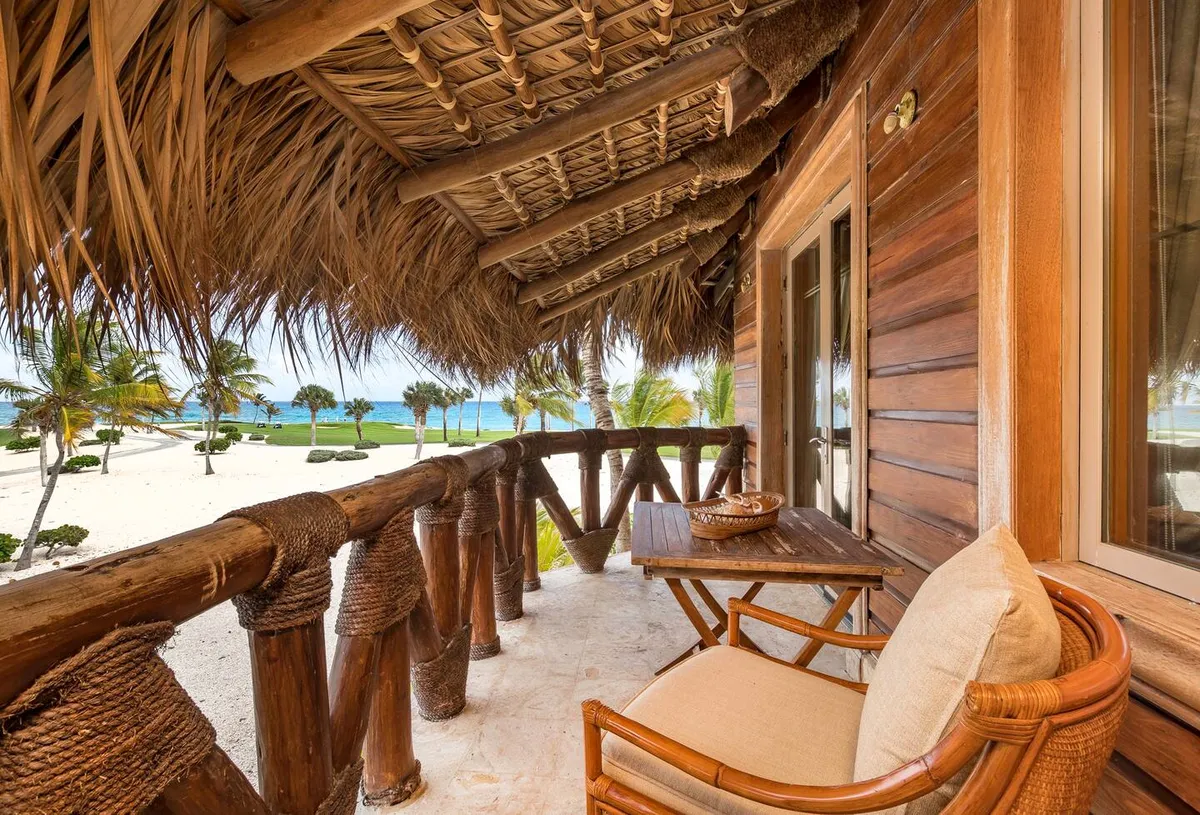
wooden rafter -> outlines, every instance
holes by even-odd
[[[528,250],[596,217],[662,190],[666,190],[692,180],[698,173],[698,167],[687,158],[680,157],[659,167],[625,179],[589,195],[580,197],[573,202],[529,226],[494,239],[480,248],[480,264],[486,266]],[[817,101],[819,90],[814,81],[805,81],[768,113],[767,118],[777,133],[784,133],[791,129]]]
[[[229,33],[226,44],[226,66],[235,79],[244,84],[281,74],[305,64],[347,41],[411,11],[429,4],[430,0],[288,0],[272,7],[264,13],[239,25]]]
[[[703,53],[674,62],[634,83],[584,102],[566,114],[548,119],[507,138],[472,151],[469,155],[456,155],[433,162],[403,176],[398,183],[401,201],[413,201],[533,160],[601,132],[604,128],[623,122],[663,101],[694,93],[744,65],[742,55],[733,46],[717,46]]]
[[[502,8],[498,0],[475,0],[481,21],[492,40],[494,49],[506,75],[513,85],[516,97],[530,122],[538,123],[543,118],[536,94],[532,88],[523,64],[507,31]],[[545,159],[564,199],[568,200],[574,196],[560,155],[556,149],[545,152]],[[491,175],[508,168],[498,167]]]

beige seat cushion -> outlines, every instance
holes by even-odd
[[[1023,682],[1054,677],[1060,658],[1060,631],[1051,602],[1015,538],[1006,527],[995,527],[952,557],[928,577],[909,606],[880,657],[871,680],[862,713],[853,779],[864,780],[885,774],[929,751],[951,728],[968,680],[998,683]],[[887,811],[892,814],[923,815],[941,810],[965,780],[965,771],[950,783],[922,799]]]
[[[720,646],[707,649],[677,666],[642,691],[623,711],[628,717],[732,767],[781,782],[823,785],[847,783],[851,777],[863,694],[736,648]],[[785,810],[751,802],[705,784],[609,734],[603,739],[604,771],[615,780],[686,815],[781,813]]]

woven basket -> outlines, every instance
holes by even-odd
[[[688,515],[690,530],[695,537],[718,540],[753,532],[773,526],[777,523],[779,511],[785,500],[783,495],[770,492],[747,492],[725,497],[683,504]],[[747,501],[755,501],[764,505],[764,510],[753,514],[738,514],[732,511],[735,505]]]

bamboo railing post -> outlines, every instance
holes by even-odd
[[[361,752],[374,697],[380,653],[380,637],[376,635],[339,635],[330,672],[329,685],[331,716],[331,753],[335,772],[355,760]]]
[[[443,641],[441,653],[431,660],[416,662],[413,666],[412,682],[421,716],[429,721],[441,721],[457,716],[464,707],[471,632],[470,621],[463,618],[463,590],[459,546],[458,522],[464,508],[464,495],[469,479],[469,467],[460,456],[448,455],[431,459],[445,474],[445,490],[441,498],[417,508],[415,514],[420,530],[420,547],[427,577],[427,590],[436,629]]]
[[[421,766],[414,753],[412,734],[412,699],[410,670],[410,645],[410,617],[393,625],[380,639],[375,679],[375,689],[363,745],[364,765],[362,782],[365,802],[372,806],[389,806],[399,804],[412,798],[422,786]]]
[[[580,475],[581,502],[581,518],[584,531],[591,532],[602,527],[600,477],[603,456],[606,449],[607,434],[600,428],[577,431],[585,438],[584,449],[578,455]]]
[[[700,484],[699,467],[702,456],[704,429],[700,427],[689,427],[688,432],[688,442],[680,448],[682,498],[684,502],[694,502],[700,500]]]
[[[478,566],[472,586],[473,600],[471,613],[472,633],[471,659],[475,660],[484,659],[497,655],[501,649],[501,643],[496,624],[496,614],[493,578],[496,564],[497,534],[495,530],[481,535],[480,542]]]
[[[521,448],[521,460],[517,474],[515,493],[522,536],[522,551],[525,558],[523,591],[530,592],[540,589],[541,584],[538,569],[537,514],[536,501],[558,491],[541,460],[550,454],[551,437],[545,432],[523,434],[517,439]]]
[[[655,494],[654,488],[654,484],[650,482],[639,482],[636,487],[637,500],[640,502],[653,502]]]
[[[539,573],[537,531],[537,508],[535,499],[519,499],[516,503],[521,534],[522,554],[524,564],[523,579],[523,592],[531,592],[539,590],[541,586]]]

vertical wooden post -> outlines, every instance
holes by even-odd
[[[518,584],[523,582],[523,565],[520,560],[522,547],[523,525],[515,498],[515,485],[517,474],[516,458],[520,455],[520,445],[512,440],[498,444],[508,444],[509,464],[499,470],[496,475],[496,491],[499,508],[499,540],[495,550],[496,561],[493,573],[493,595],[496,618],[503,621],[519,619],[523,615],[522,592]]]
[[[680,448],[682,501],[687,502],[692,502],[700,500],[701,494],[699,467],[702,456],[703,442],[705,431],[700,427],[688,428],[688,442]]]
[[[466,622],[472,620],[474,599],[474,587],[481,557],[481,535],[477,534],[464,536],[460,535],[458,539],[460,570],[460,620]]]
[[[497,472],[496,487],[500,513],[499,529],[501,548],[505,553],[507,562],[511,563],[521,552],[520,540],[518,536],[518,514],[515,501],[515,484],[516,472],[515,468],[505,468]]]
[[[599,429],[577,431],[585,436],[585,449],[579,453],[578,458],[580,474],[581,514],[582,528],[589,533],[601,527],[602,521],[600,498],[600,475],[603,452],[606,447],[606,432]]]
[[[319,619],[288,629],[274,632],[251,631],[249,635],[257,737],[259,785],[265,802],[271,812],[315,813],[330,792],[333,778],[331,730],[326,671],[323,621]]]
[[[380,635],[338,635],[329,683],[331,724],[332,761],[335,772],[355,761],[361,752],[374,696],[380,649]]]
[[[522,553],[525,559],[524,568],[524,582],[523,587],[525,592],[537,591],[541,586],[538,568],[537,517],[536,501],[532,499],[522,500],[518,499],[517,508],[522,534]]]
[[[419,541],[427,576],[428,592],[438,630],[443,638],[450,638],[462,627],[461,604],[461,571],[456,524],[442,523],[433,524],[421,523]]]
[[[639,482],[636,489],[638,501],[654,501],[654,487],[653,483],[645,482]]]
[[[473,601],[471,612],[472,632],[471,658],[477,660],[494,656],[500,652],[500,641],[497,631],[495,613],[495,599],[493,585],[496,551],[498,547],[497,533],[493,531],[481,535],[480,542],[478,564],[472,585]]]
[[[421,785],[420,765],[415,756],[412,739],[412,709],[409,668],[410,664],[409,629],[411,619],[395,623],[381,638],[377,663],[375,692],[365,736],[363,783],[366,804],[373,806],[396,805],[411,798]]]

